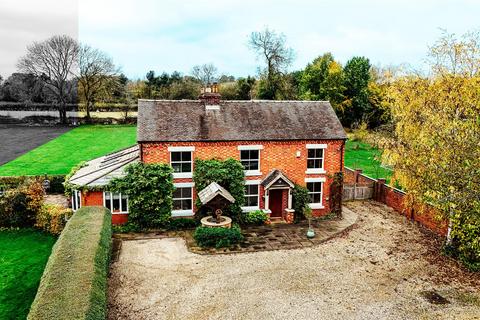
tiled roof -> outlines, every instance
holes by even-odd
[[[137,135],[138,142],[175,141],[248,141],[271,140],[310,140],[333,139],[346,139],[346,134],[334,111],[329,102],[321,101],[221,101],[219,105],[207,106],[201,100],[139,100]]]
[[[124,167],[133,162],[139,161],[139,149],[138,145],[130,147],[87,162],[86,165],[79,169],[69,180],[70,183],[80,186],[103,186],[108,184],[111,179],[124,176]]]
[[[236,201],[235,200],[233,196],[224,188],[217,183],[216,182],[212,182],[212,183],[198,193],[199,198],[202,204],[206,204],[216,197],[218,195],[220,195],[232,203]]]

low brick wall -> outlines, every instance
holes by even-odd
[[[439,215],[435,208],[427,206],[422,213],[419,207],[406,207],[405,200],[406,193],[402,191],[386,184],[385,179],[374,179],[362,174],[362,170],[353,170],[349,168],[345,168],[345,175],[344,190],[349,191],[344,193],[344,200],[365,199],[365,197],[357,198],[358,191],[367,188],[372,188],[371,199],[385,204],[411,220],[415,221],[438,234],[444,236],[447,232],[448,224],[446,220],[440,221],[437,218]]]

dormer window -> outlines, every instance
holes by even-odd
[[[250,176],[261,175],[260,168],[260,153],[262,148],[263,150],[263,145],[245,145],[237,147],[240,152],[240,161],[244,167],[245,175]]]
[[[194,147],[169,147],[168,150],[170,153],[170,164],[172,167],[174,172],[173,175],[174,178],[191,178],[193,170],[193,155]]]

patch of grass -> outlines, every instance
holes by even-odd
[[[377,149],[373,147],[369,144],[364,142],[347,140],[345,148],[345,166],[346,166],[352,169],[362,169],[364,174],[375,179],[380,178],[384,178],[389,182],[392,175],[392,171],[390,169],[382,167],[380,161],[377,160],[380,158],[381,152]]]
[[[43,271],[51,252],[52,247],[57,239],[53,236],[33,229],[21,229],[19,230],[0,230],[0,319],[25,319],[29,311],[31,303],[33,302]]]
[[[13,176],[32,175],[55,174],[68,174],[73,167],[82,161],[87,161],[130,146],[136,144],[136,126],[132,125],[84,125],[74,129],[23,155],[7,163],[0,167],[0,176]]]
[[[54,247],[45,269],[38,291],[28,316],[29,320],[52,319],[60,320],[79,319],[92,320],[106,318],[107,286],[107,279],[111,245],[111,213],[104,207],[81,207],[70,219]]]

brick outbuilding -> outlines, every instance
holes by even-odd
[[[133,161],[141,161],[145,163],[169,163],[173,168],[175,189],[172,217],[192,217],[195,213],[195,200],[198,194],[193,181],[194,159],[233,158],[241,161],[245,169],[245,202],[244,211],[263,210],[274,219],[282,219],[291,222],[293,218],[292,193],[294,185],[298,184],[308,188],[311,201],[310,205],[315,216],[325,215],[332,210],[332,184],[334,175],[343,171],[346,134],[329,102],[321,101],[223,101],[214,88],[211,92],[204,92],[198,100],[139,100],[137,137],[138,145],[122,151],[91,161],[71,178],[69,182],[82,186],[104,186],[112,176],[121,176],[124,167]],[[75,192],[72,201],[74,208],[83,205],[105,205],[113,211],[113,223],[124,223],[128,216],[128,199],[124,196],[102,191]]]

